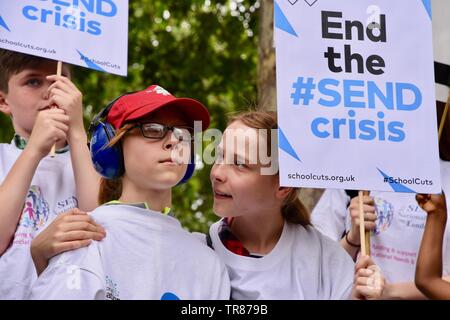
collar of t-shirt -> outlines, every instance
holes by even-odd
[[[150,210],[149,206],[148,206],[147,202],[135,203],[125,203],[118,200],[114,200],[104,204],[107,205],[127,205],[144,209]],[[165,207],[161,213],[162,213],[169,216],[174,217],[174,214],[170,207]]]
[[[22,150],[26,147],[27,143],[27,140],[19,135],[20,134],[15,133],[13,139],[12,143],[14,143],[17,148],[21,150]],[[60,154],[64,153],[68,151],[69,151],[69,145],[67,144],[66,146],[62,148],[55,151],[55,153]]]
[[[263,257],[263,255],[251,253],[247,250],[239,239],[232,233],[231,228],[231,224],[233,220],[232,218],[223,218],[219,227],[218,235],[223,245],[229,250],[235,254],[243,256],[255,258],[259,258]]]

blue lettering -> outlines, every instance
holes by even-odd
[[[388,124],[388,130],[391,134],[390,136],[389,134],[388,140],[394,142],[400,142],[404,140],[405,138],[405,134],[403,130],[400,129],[404,127],[404,124],[401,122],[395,121]]]
[[[361,120],[359,124],[359,128],[362,133],[360,133],[359,137],[361,140],[365,140],[369,141],[375,139],[376,137],[376,132],[374,128],[375,122],[371,120]]]
[[[79,3],[83,4],[84,8],[88,10],[89,12],[94,13],[94,6],[95,0],[73,0],[72,2],[73,4],[67,1],[57,0],[53,0],[52,2],[57,5],[61,5],[67,7],[81,8],[80,7]]]
[[[77,18],[71,15],[65,15],[63,18],[64,22],[63,27],[74,30],[77,29]]]
[[[74,6],[80,7],[78,3],[81,2],[84,6],[84,8],[86,8],[88,12],[94,13],[94,6],[95,0],[91,1],[92,0],[74,0]]]
[[[338,139],[340,138],[340,126],[345,126],[346,122],[346,119],[333,119],[333,138]]]
[[[46,23],[47,21],[47,17],[48,15],[52,15],[53,13],[53,11],[49,10],[42,9],[41,14],[41,22]]]
[[[368,84],[368,107],[371,109],[375,109],[376,105],[375,104],[375,97],[376,95],[387,109],[392,110],[394,109],[393,82],[387,82],[386,85],[386,95],[383,94],[383,93],[373,81],[368,81],[367,86]]]
[[[397,110],[410,111],[416,110],[417,109],[421,106],[422,102],[422,96],[420,91],[415,85],[407,83],[398,83],[397,82],[396,87]],[[405,104],[404,100],[404,96],[403,92],[406,90],[412,92],[414,95],[414,102],[410,104]]]
[[[385,139],[385,126],[384,121],[378,121],[379,129],[379,139],[380,141],[384,141]],[[384,119],[384,115],[385,116],[383,112],[378,112],[377,115],[379,118],[380,119]]]
[[[349,119],[349,136],[350,140],[352,140],[356,139],[356,121],[353,119]],[[356,113],[354,110],[350,110],[348,113],[348,114],[351,118],[355,117]]]
[[[64,11],[67,11],[62,7],[71,7],[72,2],[74,8],[79,8],[78,5],[83,6],[85,10],[92,12],[99,10],[99,15],[110,16],[114,16],[117,12],[117,7],[112,0],[103,0],[99,1],[93,0],[74,0],[70,1],[56,0],[39,0],[51,2],[55,5],[53,9],[41,9],[30,5],[24,6],[22,10],[23,16],[27,19],[66,28],[66,29],[77,30],[81,32],[86,32],[92,35],[97,36],[102,34],[101,23],[93,20],[86,20],[86,12],[79,12],[79,16],[75,16],[68,14],[63,15]],[[97,3],[97,7],[95,9],[95,3]]]
[[[57,5],[60,5],[68,7],[71,6],[70,3],[64,1],[58,0],[53,0],[53,3]]]
[[[116,15],[117,13],[117,8],[114,2],[110,0],[98,0],[97,3],[96,13],[107,17],[112,17]],[[106,3],[109,7],[109,11],[104,11],[103,7],[103,3]]]
[[[313,120],[311,124],[311,129],[314,135],[320,138],[326,138],[330,136],[330,133],[325,130],[324,131],[320,131],[319,129],[319,125],[325,125],[329,124],[329,120],[328,120],[325,118],[317,118]]]
[[[28,19],[31,20],[38,20],[38,18],[37,17],[30,14],[30,11],[36,12],[40,11],[35,7],[31,6],[25,6],[22,11],[24,16]]]
[[[344,89],[344,105],[345,107],[354,108],[364,108],[365,106],[364,102],[356,102],[352,101],[352,97],[364,97],[364,91],[358,91],[352,90],[352,86],[360,87],[364,87],[364,81],[358,80],[345,80],[343,81]]]
[[[327,100],[320,98],[318,102],[321,105],[325,107],[335,107],[339,105],[341,101],[341,97],[338,91],[333,90],[326,87],[328,85],[336,87],[339,85],[339,81],[337,80],[327,78],[320,81],[318,86],[319,92],[326,96],[333,98],[332,100]]]
[[[95,35],[100,35],[101,33],[101,23],[96,21],[89,21],[87,25],[88,25],[89,29],[86,31],[90,34]]]

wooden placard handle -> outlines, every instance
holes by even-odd
[[[363,198],[364,196],[368,196],[370,193],[370,191],[364,191],[360,190],[358,193],[359,205],[360,234],[361,254],[363,256],[370,255],[370,231],[366,231],[365,228],[364,224],[365,218],[364,220]]]
[[[58,61],[57,66],[57,75],[60,76],[61,76],[62,72],[62,61]],[[52,149],[51,147],[50,155],[52,158],[55,157],[56,149],[56,144],[57,143],[53,144]]]

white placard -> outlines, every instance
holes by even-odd
[[[18,0],[10,1],[2,0],[0,4],[0,48],[16,51],[82,66],[105,72],[122,75],[127,75],[128,19],[128,0]]]
[[[432,193],[439,193],[441,189],[438,150],[433,61],[431,6],[428,0],[275,0],[275,18],[277,69],[277,82],[280,154],[280,179],[283,186]]]

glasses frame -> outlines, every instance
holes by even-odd
[[[137,122],[134,126],[129,129],[130,130],[139,127],[141,133],[145,138],[149,139],[160,140],[164,139],[169,131],[170,130],[173,134],[176,139],[180,142],[182,142],[185,140],[180,140],[179,131],[180,130],[188,130],[190,134],[190,140],[186,142],[190,142],[194,141],[194,128],[193,128],[189,126],[170,126],[155,122]],[[143,126],[148,125],[150,125],[149,124],[161,126],[163,129],[163,135],[160,137],[150,137],[146,135]]]

